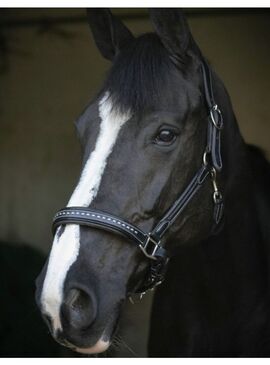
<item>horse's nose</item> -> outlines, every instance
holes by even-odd
[[[72,328],[76,330],[82,330],[88,328],[94,321],[96,317],[97,311],[97,302],[95,296],[90,291],[76,288],[71,288],[66,294],[61,308],[63,320],[66,326]]]

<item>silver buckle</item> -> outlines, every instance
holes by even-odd
[[[213,193],[213,199],[215,204],[219,204],[222,200],[222,195],[218,188],[217,184],[216,175],[216,171],[214,167],[212,167],[211,170],[211,178],[214,192]]]
[[[157,250],[160,246],[160,241],[158,242],[156,242],[151,236],[149,232],[147,239],[147,240],[144,246],[140,245],[139,246],[142,251],[146,257],[151,258],[149,259],[157,260],[157,258],[155,255],[155,254]],[[150,249],[149,251],[149,246],[151,243],[155,246],[154,247],[150,247]],[[152,251],[151,249],[152,248]]]

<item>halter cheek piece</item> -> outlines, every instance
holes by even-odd
[[[206,104],[209,112],[208,119],[207,143],[202,160],[202,165],[180,196],[172,205],[152,230],[151,232],[147,233],[130,223],[109,213],[84,207],[67,207],[57,212],[53,220],[53,234],[59,226],[69,224],[76,224],[100,229],[119,234],[129,239],[140,248],[143,253],[149,260],[149,271],[144,282],[137,291],[143,293],[147,290],[152,289],[163,281],[169,256],[166,250],[162,245],[162,238],[184,209],[201,187],[209,176],[213,184],[214,222],[214,228],[218,225],[222,219],[224,207],[222,195],[218,188],[216,178],[217,172],[221,171],[222,167],[221,150],[221,130],[223,126],[223,121],[222,114],[214,99],[213,92],[211,72],[207,64],[203,59],[202,68],[203,80]]]

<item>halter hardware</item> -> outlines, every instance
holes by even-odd
[[[202,59],[202,69],[205,98],[209,114],[208,119],[207,144],[202,159],[202,165],[192,179],[185,189],[167,211],[160,220],[148,234],[132,224],[118,217],[106,212],[84,207],[67,207],[57,212],[53,220],[53,225],[52,227],[54,235],[58,226],[69,224],[76,224],[104,230],[125,236],[139,247],[149,261],[149,270],[144,282],[136,292],[143,294],[148,290],[154,288],[164,280],[167,264],[169,260],[169,255],[166,249],[162,245],[162,238],[192,199],[194,195],[198,192],[208,176],[210,176],[213,188],[213,196],[214,210],[213,218],[215,227],[219,224],[223,216],[224,207],[222,195],[218,188],[217,179],[217,172],[222,171],[221,144],[221,131],[223,127],[223,118],[220,110],[214,99],[211,72],[207,63]]]
[[[139,247],[147,258],[154,260],[157,260],[157,258],[155,255],[158,249],[158,248],[162,247],[160,245],[161,242],[156,242],[151,235],[151,231],[148,235],[146,242],[144,246],[140,245],[139,246]]]
[[[214,104],[210,110],[210,114],[211,120],[215,127],[219,130],[221,130],[223,127],[223,119],[222,114],[216,103],[215,106]]]

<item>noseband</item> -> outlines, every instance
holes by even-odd
[[[217,172],[222,171],[221,144],[221,130],[223,127],[223,121],[222,114],[214,99],[211,72],[207,63],[203,59],[202,64],[202,69],[205,99],[208,110],[208,121],[207,144],[202,159],[202,166],[201,166],[185,189],[150,232],[146,233],[132,224],[112,214],[85,207],[67,207],[58,211],[53,220],[53,234],[59,226],[69,224],[76,224],[100,229],[122,235],[130,240],[140,248],[143,253],[149,260],[149,270],[144,282],[136,292],[144,292],[155,287],[163,281],[167,264],[169,259],[169,255],[166,249],[162,245],[162,239],[168,230],[203,185],[207,178],[211,178],[213,189],[213,200],[214,206],[213,210],[214,228],[218,225],[222,219],[224,207],[222,195],[218,188],[216,178]]]

